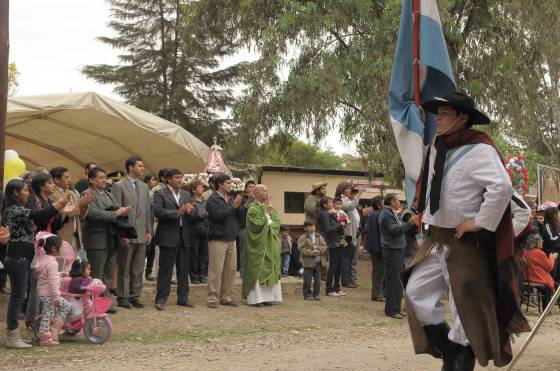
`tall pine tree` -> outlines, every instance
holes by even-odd
[[[233,99],[231,87],[236,83],[243,64],[234,64],[224,68],[222,60],[236,52],[235,34],[219,19],[223,12],[218,3],[178,0],[107,0],[111,7],[111,20],[109,25],[117,35],[113,37],[99,37],[98,40],[120,51],[118,65],[86,65],[82,71],[85,75],[101,83],[115,85],[115,92],[124,98],[126,102],[178,124],[208,144],[214,136],[223,137],[228,128],[225,111],[231,106]]]

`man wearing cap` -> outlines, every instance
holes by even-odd
[[[418,208],[423,214],[423,222],[429,225],[427,237],[403,277],[408,317],[415,353],[427,353],[443,359],[443,370],[474,370],[475,358],[485,367],[491,359],[497,367],[507,365],[512,359],[510,339],[512,335],[531,330],[520,310],[514,273],[512,217],[509,207],[513,192],[511,181],[492,140],[487,134],[469,128],[476,124],[490,124],[490,119],[476,108],[472,99],[464,94],[453,92],[425,103],[422,109],[436,115],[437,135],[427,152],[422,178]],[[445,307],[441,300],[444,293],[448,294],[452,317],[451,329],[445,322]]]
[[[319,204],[319,200],[326,195],[326,189],[327,183],[318,182],[312,185],[312,188],[310,193],[306,199],[304,204],[305,216],[305,221],[313,221],[318,224],[318,222],[320,211]]]

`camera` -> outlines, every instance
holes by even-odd
[[[352,187],[351,193],[354,194],[358,194],[359,191],[357,190],[359,189],[353,188]]]

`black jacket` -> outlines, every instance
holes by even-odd
[[[136,228],[128,223],[128,216],[124,215],[126,216],[121,216],[116,218],[116,223],[108,225],[110,235],[117,235],[120,237],[128,239],[137,239],[138,237],[137,233]],[[106,207],[106,211],[117,211],[119,208],[115,206]]]
[[[238,211],[237,216],[238,225],[239,229],[245,229],[246,227],[246,216],[248,209],[248,205],[249,205],[255,200],[253,196],[250,201],[249,198],[247,194],[243,194],[241,202],[241,206]]]
[[[419,246],[416,237],[418,230],[416,228],[408,230],[405,234],[406,244],[405,257],[414,257],[419,249]],[[406,210],[403,214],[402,218],[403,222],[406,222],[414,215],[417,213],[410,210]]]
[[[192,215],[186,213],[182,216],[178,215],[180,206],[186,203],[193,203],[191,197],[186,191],[180,190],[179,204],[178,205],[170,189],[166,186],[153,193],[153,210],[154,216],[158,218],[158,225],[155,234],[155,243],[160,246],[167,247],[173,247],[178,246],[179,238],[183,238],[183,248],[191,247],[192,224],[200,220],[196,213]],[[181,226],[181,217],[182,219],[182,229]]]
[[[555,224],[550,223],[544,223],[541,227],[541,235],[543,239],[543,250],[547,255],[554,252],[558,252],[560,247],[560,235],[557,233]]]
[[[384,249],[403,250],[403,253],[406,247],[406,240],[405,235],[416,228],[416,225],[408,223],[401,222],[391,208],[386,207],[381,212],[379,219],[379,227],[381,239],[381,247]]]
[[[237,208],[233,207],[233,197],[230,197],[228,204],[217,192],[213,192],[206,203],[206,209],[208,214],[209,232],[208,234],[209,240],[231,241],[235,241],[237,237],[239,228],[238,225],[238,218],[242,216],[243,211],[241,207]]]
[[[341,224],[337,223],[333,216],[327,211],[324,210],[319,213],[318,231],[324,235],[327,245],[329,249],[333,249],[339,247],[341,235],[340,233],[344,228]]]
[[[367,217],[366,228],[366,232],[367,234],[365,247],[370,255],[377,254],[381,254],[381,245],[379,223],[380,211],[374,211]]]
[[[36,232],[47,230],[50,223],[51,230],[50,232],[54,234],[62,227],[63,223],[62,216],[51,204],[51,200],[44,200],[42,197],[30,194],[27,202],[25,206],[31,210],[30,218],[33,220],[36,228]]]

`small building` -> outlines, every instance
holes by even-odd
[[[304,220],[304,202],[310,191],[312,184],[319,182],[327,183],[327,195],[333,197],[337,186],[341,182],[346,181],[351,183],[356,187],[360,186],[365,187],[359,203],[363,206],[368,205],[371,198],[377,195],[391,193],[397,193],[401,200],[405,201],[405,193],[397,187],[386,183],[382,174],[376,174],[372,179],[366,171],[322,169],[276,166],[262,166],[258,169],[258,182],[268,186],[270,196],[274,207],[277,211],[283,224],[294,226],[301,226]]]

